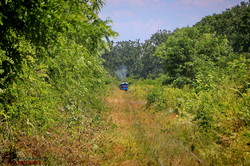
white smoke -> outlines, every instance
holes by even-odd
[[[116,72],[117,77],[122,81],[126,81],[127,71],[127,67],[123,65],[121,65]]]

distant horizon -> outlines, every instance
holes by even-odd
[[[143,42],[151,37],[151,35],[155,33],[159,30],[168,30],[172,32],[178,28],[188,27],[187,26],[191,27],[198,22],[203,18],[215,14],[219,14],[234,6],[238,5],[242,2],[248,2],[245,0],[106,0],[106,3],[99,14],[100,18],[104,20],[110,19],[114,22],[111,25],[113,30],[119,33],[119,35],[116,39],[110,38],[116,42],[121,41],[133,40],[131,41],[139,40]]]

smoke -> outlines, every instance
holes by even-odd
[[[121,65],[116,72],[117,77],[122,81],[125,81],[126,80],[127,72],[127,67],[123,65]]]

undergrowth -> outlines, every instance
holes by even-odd
[[[196,92],[195,89],[187,86],[181,89],[170,86],[161,86],[155,80],[155,85],[149,84],[145,81],[138,81],[132,90],[139,96],[143,97],[142,93],[147,95],[143,96],[148,101],[145,107],[145,111],[149,113],[154,112],[153,116],[155,121],[166,134],[155,134],[157,138],[153,143],[162,142],[159,145],[160,151],[166,154],[164,159],[169,159],[170,155],[175,155],[186,150],[195,157],[193,158],[206,165],[249,165],[250,158],[249,149],[249,140],[250,136],[249,123],[250,116],[249,112],[250,100],[250,92],[248,90],[240,95],[232,88],[235,84],[226,80],[225,79],[224,84],[218,85],[216,89]],[[183,146],[182,150],[173,150],[172,145],[176,145]],[[175,140],[173,144],[166,144],[164,140]],[[170,137],[174,139],[169,139]]]

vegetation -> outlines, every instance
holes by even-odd
[[[221,13],[206,17],[192,27],[177,29],[172,32],[165,30],[159,30],[143,43],[138,40],[117,42],[109,41],[108,37],[117,35],[109,25],[110,20],[101,20],[97,15],[104,4],[103,0],[88,0],[80,1],[52,0],[48,1],[40,0],[24,0],[7,1],[1,0],[0,5],[0,141],[0,153],[3,163],[10,158],[17,162],[19,158],[40,157],[47,157],[43,161],[43,165],[178,165],[249,165],[250,137],[250,80],[249,73],[250,69],[249,34],[250,23],[249,12],[249,2],[244,2]],[[107,77],[110,73],[113,77],[120,68],[127,70],[128,81],[130,85],[128,92],[120,91],[112,83],[118,84],[114,78]]]
[[[155,51],[157,46],[158,46],[165,41],[171,33],[170,31],[164,30],[160,30],[153,34],[150,39],[146,40],[145,43],[140,43],[140,41],[139,40],[133,41],[123,41],[111,44],[111,50],[102,55],[102,58],[105,60],[104,65],[107,70],[114,76],[115,76],[115,71],[119,70],[120,66],[126,66],[127,68],[127,76],[135,77],[140,78],[154,78],[158,76],[163,72],[160,61],[160,58],[151,56]]]
[[[245,52],[249,52],[249,41],[249,30],[250,26],[249,21],[250,16],[249,15],[250,8],[249,7],[249,2],[241,2],[241,4],[222,12],[221,14],[215,14],[211,16],[207,16],[203,18],[200,22],[199,22],[194,26],[201,28],[203,32],[214,32],[218,35],[222,35],[226,36],[230,43],[234,51],[240,53]]]
[[[108,165],[249,165],[249,121],[248,123],[249,115],[247,111],[249,103],[249,94],[239,100],[239,96],[232,90],[226,89],[227,85],[218,90],[208,90],[197,93],[194,89],[187,86],[181,89],[173,87],[172,85],[164,86],[160,85],[158,79],[154,80],[127,80],[133,82],[128,92],[120,91],[116,88],[113,88],[112,95],[108,96],[106,102],[111,109],[110,116],[111,120],[115,124],[114,128],[108,130],[104,137],[108,140],[102,148],[106,150],[101,165]]]
[[[92,163],[88,154],[91,150],[82,151],[82,146],[75,148],[70,146],[72,143],[76,144],[80,143],[77,138],[81,137],[83,146],[90,144],[89,135],[100,126],[95,127],[101,116],[100,112],[103,108],[101,96],[106,92],[103,84],[106,73],[104,69],[101,65],[102,60],[100,56],[107,47],[106,37],[116,35],[108,24],[109,20],[103,21],[98,17],[98,13],[103,4],[101,0],[80,1],[76,0],[71,1],[57,0],[48,1],[40,0],[36,1],[30,0],[25,1],[21,0],[9,1],[2,0],[0,3],[0,63],[1,67],[0,72],[0,140],[1,144],[0,153],[3,159],[7,156],[16,157],[51,157],[49,162],[53,165],[78,163]],[[72,150],[77,151],[81,159],[76,159],[69,155]],[[79,130],[86,131],[85,134],[76,132]],[[55,149],[50,149],[51,144]],[[65,142],[62,147],[62,142]]]

